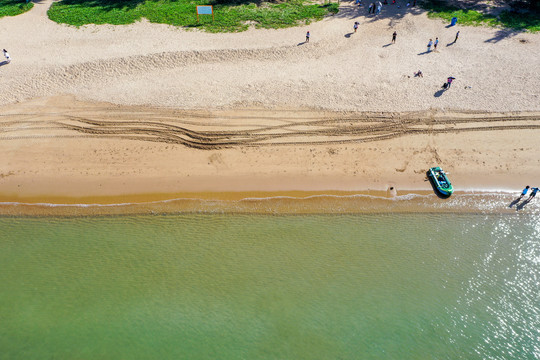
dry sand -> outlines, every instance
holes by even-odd
[[[341,14],[304,27],[279,30],[252,30],[237,34],[209,34],[142,22],[127,26],[86,26],[77,28],[55,24],[46,18],[45,11],[50,2],[44,1],[25,15],[0,19],[1,46],[8,49],[13,59],[11,64],[0,66],[0,154],[0,202],[124,202],[127,198],[138,201],[179,197],[239,197],[264,191],[286,193],[293,191],[394,194],[387,189],[430,191],[423,175],[430,166],[441,165],[450,172],[458,190],[491,189],[519,189],[523,184],[540,185],[540,161],[537,137],[540,133],[540,34],[507,34],[497,29],[462,27],[446,28],[442,21],[428,19],[423,11],[387,6],[379,18],[365,18],[366,11],[343,2]],[[440,37],[439,52],[423,54],[428,39]],[[449,74],[457,78],[451,89],[443,93],[439,88]],[[312,33],[311,43],[299,45],[307,29]],[[397,44],[388,45],[393,30],[398,32]],[[361,23],[358,33],[350,34],[354,20]],[[448,46],[458,29],[462,34],[457,43]],[[423,79],[411,76],[418,68],[424,72]]]
[[[13,59],[11,65],[0,67],[0,105],[37,97],[70,94],[86,100],[108,101],[119,104],[164,106],[187,109],[200,108],[277,107],[364,111],[413,111],[431,109],[497,111],[515,111],[540,110],[540,34],[510,34],[491,28],[458,27],[447,28],[444,22],[430,19],[418,8],[385,6],[380,17],[366,17],[366,9],[344,1],[339,15],[302,27],[277,30],[252,30],[236,34],[212,34],[141,22],[129,26],[92,25],[79,28],[56,24],[46,17],[45,12],[50,0],[37,3],[30,12],[19,16],[0,19],[1,46],[8,49]],[[448,76],[457,77],[453,90],[437,96],[438,90]],[[428,40],[437,37],[441,40],[438,52],[424,54]],[[300,45],[308,28],[312,33],[311,43]],[[393,30],[398,32],[397,44],[388,46]],[[458,29],[462,35],[457,43],[448,47]],[[358,33],[352,34],[353,21],[360,21]],[[412,76],[420,68],[425,78],[419,79]]]

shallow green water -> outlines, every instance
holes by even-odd
[[[397,359],[540,359],[540,223],[535,216],[395,214],[389,215],[250,216],[244,215],[187,215],[53,219],[49,218],[0,218],[0,359]]]

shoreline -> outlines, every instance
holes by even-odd
[[[538,147],[536,140],[540,130],[540,112],[504,113],[452,112],[446,111],[383,113],[334,112],[302,109],[270,110],[266,109],[186,110],[151,108],[78,101],[69,96],[43,98],[4,107],[0,123],[0,153],[4,154],[0,163],[0,214],[70,214],[69,209],[46,211],[23,203],[76,204],[101,204],[138,203],[101,211],[98,207],[76,212],[88,214],[99,213],[202,211],[269,212],[337,212],[412,211],[411,207],[423,205],[392,206],[387,210],[372,201],[346,200],[351,197],[374,196],[387,200],[395,191],[399,195],[417,194],[435,197],[425,175],[430,166],[443,166],[458,193],[477,194],[508,192],[504,201],[511,201],[512,192],[518,194],[525,185],[537,186],[540,178],[540,160],[532,157]],[[326,205],[314,200],[294,200],[271,206],[246,205],[246,198],[272,198],[266,203],[284,197],[339,196],[345,204]],[[234,201],[243,203],[237,211]]]
[[[535,200],[520,208],[522,201],[515,203],[518,193],[514,192],[485,190],[481,192],[456,191],[449,199],[441,199],[431,191],[403,191],[393,196],[387,192],[379,191],[349,192],[310,192],[306,191],[284,192],[244,192],[220,193],[147,194],[130,197],[114,197],[84,198],[85,203],[44,203],[35,198],[33,202],[15,201],[0,201],[0,216],[43,216],[48,217],[109,216],[187,214],[191,213],[206,214],[298,215],[321,214],[334,215],[347,214],[408,213],[484,214],[516,214],[516,209],[521,214],[540,214],[540,205]],[[112,202],[121,199],[125,202]]]

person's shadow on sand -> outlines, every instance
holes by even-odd
[[[511,208],[518,203],[519,203],[519,201],[523,198],[520,196],[509,204],[509,208]]]
[[[344,37],[349,38],[350,38],[352,34],[355,34],[352,32],[345,34]]]
[[[9,64],[9,62],[7,61],[2,61],[1,63],[0,61],[0,66],[3,66]]]
[[[435,91],[434,97],[438,97],[437,98],[443,95],[441,94],[444,94],[445,90],[446,89],[441,89],[439,90],[436,92]]]
[[[302,42],[301,42],[296,45],[299,46],[306,44],[306,41]]]
[[[523,209],[534,197],[530,197],[528,198],[524,201],[518,205],[516,206],[516,210],[518,211]],[[519,199],[518,200],[519,202]]]
[[[388,47],[392,45],[392,43],[388,43],[388,44],[381,46],[384,48]]]
[[[424,52],[419,53],[416,55],[420,55],[418,56],[423,55],[433,52],[431,51],[426,51]]]
[[[529,203],[531,199],[530,198],[526,200],[516,206],[516,209],[517,211],[521,210]]]
[[[455,44],[455,40],[454,42],[449,43],[446,45],[447,47],[451,46]]]

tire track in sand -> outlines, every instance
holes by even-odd
[[[52,138],[103,138],[158,142],[183,145],[191,148],[210,150],[243,146],[326,145],[380,141],[398,137],[425,134],[457,133],[477,131],[489,131],[531,130],[540,129],[540,114],[477,114],[473,113],[437,114],[408,113],[374,114],[367,113],[341,114],[323,113],[318,117],[308,112],[265,110],[235,111],[236,115],[223,112],[157,112],[125,110],[117,107],[113,109],[96,108],[77,112],[33,113],[10,114],[0,117],[0,140]]]

